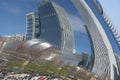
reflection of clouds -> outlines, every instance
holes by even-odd
[[[13,14],[17,14],[21,12],[22,11],[20,7],[13,5],[12,5],[7,2],[4,1],[0,3],[0,8],[5,10]]]
[[[73,29],[75,31],[84,33],[85,31],[85,29],[82,22],[81,23],[81,19],[77,16],[73,14],[67,14],[69,15],[69,19]]]

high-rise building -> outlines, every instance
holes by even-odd
[[[40,24],[41,28],[40,39],[44,39],[43,40],[48,42],[53,45],[61,49],[62,52],[67,53],[72,53],[73,51],[73,44],[74,46],[73,37],[73,32],[70,24],[68,20],[67,14],[63,8],[54,2],[50,0],[42,0],[39,4],[39,10]]]
[[[108,27],[108,25],[111,26],[111,23],[108,21],[107,20],[104,15],[100,15],[105,13],[103,12],[105,11],[103,11],[101,6],[97,0],[72,0],[72,1],[78,10],[80,14],[85,25],[85,27],[88,33],[89,37],[90,38],[92,47],[91,46],[92,51],[92,55],[91,59],[92,61],[92,65],[90,65],[91,70],[100,76],[103,76],[107,78],[108,77],[110,77],[111,80],[119,80],[119,78],[120,80],[119,75],[120,77],[119,72],[116,59],[114,53],[114,52],[113,45],[116,44],[115,42],[112,46],[111,40],[110,42],[111,37],[114,37],[114,42],[116,41],[118,45],[119,47],[119,40],[118,33],[112,28],[114,27]],[[110,33],[107,33],[108,32]]]
[[[25,40],[29,40],[34,39],[39,37],[40,33],[39,19],[38,13],[34,12],[32,12],[27,14],[26,15],[26,31]]]
[[[120,36],[116,29],[115,28],[115,27],[112,23],[110,19],[104,11],[104,10],[100,4],[98,0],[90,0],[92,1],[88,0],[85,0],[87,4],[94,14],[102,26],[105,31],[106,34],[109,40],[114,52],[116,53],[120,53]]]

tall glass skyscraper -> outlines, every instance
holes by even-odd
[[[26,15],[26,31],[25,40],[29,40],[37,38],[40,36],[40,32],[39,19],[38,13],[34,12],[32,12],[27,14]]]
[[[40,31],[41,29],[40,33],[41,31],[40,35],[40,39],[44,39],[43,40],[48,42],[53,45],[61,49],[63,51],[61,52],[68,53],[72,53],[73,51],[74,42],[73,37],[73,33],[70,23],[69,23],[67,15],[64,9],[60,6],[54,2],[50,0],[44,0],[40,2],[39,5],[39,9],[40,25],[41,28]]]
[[[89,39],[90,37],[92,48],[91,46],[92,52],[92,61],[93,59],[92,64],[94,64],[89,66],[91,66],[91,70],[97,74],[101,76],[108,77],[110,77],[111,80],[119,80],[120,78],[119,79],[120,74],[119,76],[119,71],[116,59],[114,53],[116,49],[118,49],[119,44],[119,40],[118,33],[113,28],[111,25],[113,25],[108,21],[106,20],[109,20],[105,18],[104,12],[101,6],[97,0],[72,0],[72,1],[78,10],[80,14],[85,25],[85,27],[89,35]],[[117,45],[116,44],[117,42],[118,46],[115,48],[112,47]],[[113,42],[110,41],[112,40]],[[110,26],[112,27],[109,27]]]

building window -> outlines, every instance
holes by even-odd
[[[30,21],[34,21],[32,20],[34,19],[30,18],[26,20],[29,22]]]
[[[28,25],[33,25],[32,21],[31,23],[28,23]]]

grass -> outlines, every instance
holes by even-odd
[[[24,61],[11,61],[6,64],[6,68],[11,69],[17,68],[18,69],[22,72],[30,72],[42,74],[47,74],[45,73],[49,74],[53,74],[51,73],[57,74],[61,76],[67,76],[68,75],[66,70],[64,69],[60,69],[56,66],[50,63],[42,63],[44,62],[38,63],[34,63],[30,62],[25,66],[23,68]]]

